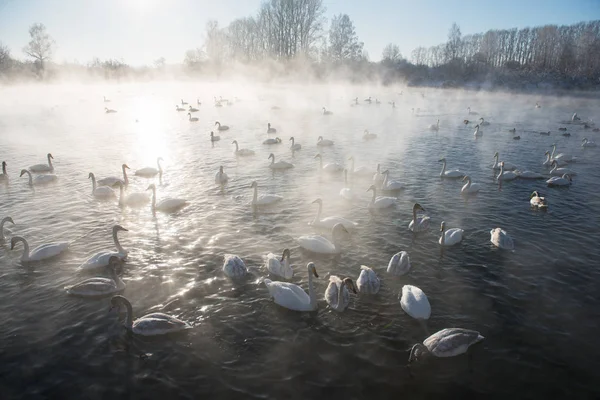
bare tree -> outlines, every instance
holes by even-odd
[[[391,43],[390,43],[384,47],[382,54],[382,59],[384,62],[395,63],[401,60],[402,56],[398,45]]]
[[[9,68],[11,59],[10,54],[10,49],[1,42],[0,43],[0,71],[5,71]]]
[[[448,36],[448,40],[446,44],[446,63],[456,59],[460,55],[461,39],[461,34],[460,27],[454,22],[449,31]]]
[[[362,55],[363,43],[359,41],[355,28],[353,23],[347,14],[341,14],[333,17],[329,33],[329,41],[328,54],[331,60],[337,62],[341,62],[351,60],[359,60]]]
[[[36,65],[38,66],[39,70],[43,72],[45,67],[45,62],[50,60],[52,56],[55,44],[55,42],[52,38],[46,31],[46,27],[40,23],[35,23],[29,27],[29,34],[31,39],[27,46],[23,48],[24,53],[33,58]]]
[[[166,65],[166,61],[165,57],[160,57],[154,61],[154,66],[155,68],[160,70],[164,69],[165,65]]]
[[[195,49],[191,49],[186,51],[184,59],[184,64],[187,69],[192,70],[198,70],[205,58],[205,55],[201,48],[197,48]]]

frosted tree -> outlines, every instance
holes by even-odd
[[[39,70],[43,72],[45,68],[45,63],[51,59],[55,45],[55,41],[53,39],[46,31],[46,27],[40,23],[35,23],[29,27],[30,42],[23,48],[24,53],[33,59]]]
[[[329,33],[329,40],[328,55],[331,60],[335,62],[341,62],[351,60],[359,60],[362,56],[363,43],[359,41],[355,28],[353,23],[347,14],[341,14],[333,17]]]

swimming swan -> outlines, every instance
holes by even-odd
[[[371,185],[367,191],[373,191],[373,195],[371,200],[367,207],[370,209],[382,209],[387,208],[396,204],[398,200],[394,197],[385,197],[376,195],[376,189],[375,185]]]
[[[342,224],[346,230],[351,230],[355,229],[358,225],[357,223],[346,219],[341,217],[334,216],[328,217],[321,219],[321,216],[323,204],[321,197],[312,202],[313,204],[317,203],[319,206],[317,214],[314,220],[309,224],[318,228],[329,229],[327,230],[333,229],[334,226],[338,224]]]
[[[559,160],[567,163],[572,162],[576,160],[576,158],[571,155],[562,153],[555,155],[556,148],[556,144],[552,144],[551,146],[553,150],[552,149],[551,158],[554,160]]]
[[[155,184],[150,184],[146,190],[152,190],[152,211],[159,211],[168,213],[177,211],[184,207],[188,204],[188,201],[184,199],[170,198],[166,198],[157,203],[156,200],[156,188]]]
[[[402,309],[410,316],[419,320],[428,320],[431,314],[431,307],[427,297],[421,289],[415,286],[409,285],[403,285],[400,302]]]
[[[239,256],[230,254],[226,254],[224,257],[224,262],[222,267],[224,274],[230,278],[240,278],[245,276],[248,272],[247,268],[243,260]]]
[[[275,162],[275,157],[273,153],[269,154],[269,158],[271,161],[269,168],[273,169],[277,169],[277,170],[294,168],[294,165],[290,163],[285,161],[281,161]]]
[[[314,155],[314,159],[319,159],[319,169],[327,173],[338,173],[344,170],[344,169],[343,165],[336,163],[328,163],[324,165],[323,164],[322,158],[321,154]]]
[[[418,343],[413,346],[410,353],[408,362],[410,363],[416,360],[423,355],[431,354],[436,357],[451,357],[465,353],[470,346],[485,339],[479,332],[471,330],[459,328],[447,328],[437,332],[426,339],[422,343]]]
[[[29,186],[38,185],[43,185],[51,183],[56,181],[58,178],[56,175],[52,174],[37,175],[33,180],[32,175],[28,170],[22,169],[20,175],[21,178],[24,174],[28,174],[28,182]]]
[[[405,186],[403,182],[389,180],[389,170],[386,170],[382,172],[384,179],[382,183],[381,190],[386,191],[397,191],[404,190]]]
[[[467,183],[462,187],[461,192],[461,193],[466,194],[473,194],[478,193],[481,189],[481,185],[476,183],[472,183],[470,176],[466,175],[463,179],[463,181],[467,180]]]
[[[192,115],[189,111],[188,113],[188,120],[191,122],[196,122],[200,120],[196,117],[192,117]]]
[[[240,149],[239,149],[237,140],[235,140],[231,143],[234,144],[235,144],[236,148],[235,153],[237,156],[251,156],[255,154],[256,153],[252,150],[244,148]]]
[[[261,206],[270,205],[278,202],[284,199],[283,197],[278,195],[262,194],[258,197],[257,189],[258,185],[256,181],[253,181],[250,187],[254,189],[252,204],[254,206]]]
[[[495,178],[499,181],[510,181],[516,179],[518,176],[515,172],[511,171],[504,171],[504,162],[500,162],[500,171],[497,177]]]
[[[276,133],[278,131],[274,128],[272,128],[270,123],[268,123],[267,128],[267,133],[270,134]]]
[[[549,173],[553,176],[562,176],[565,174],[569,174],[567,175],[573,176],[578,175],[573,170],[566,168],[559,168],[555,159],[551,164],[553,167]]]
[[[325,107],[322,108],[323,115],[331,115],[334,113],[332,112],[328,110],[327,111]]]
[[[450,170],[446,171],[446,158],[442,158],[438,161],[443,162],[443,167],[441,172],[440,173],[440,177],[444,178],[453,179],[457,179],[462,178],[466,175],[464,173],[458,170]]]
[[[274,300],[275,303],[285,308],[296,311],[313,311],[317,309],[317,302],[315,290],[313,286],[313,275],[317,278],[319,277],[317,273],[315,265],[312,261],[307,264],[308,278],[308,283],[309,293],[307,294],[300,286],[287,282],[272,281],[268,278],[263,281],[269,292],[270,297]]]
[[[363,166],[356,168],[355,167],[355,161],[353,156],[351,156],[347,159],[351,162],[350,174],[352,177],[369,178],[374,175],[373,174],[373,170],[371,170]]]
[[[499,160],[499,153],[495,151],[494,156],[494,163],[492,167],[495,170],[499,170],[501,162]],[[517,166],[509,162],[502,161],[504,162],[504,170],[508,171],[512,171],[517,169]]]
[[[547,209],[548,205],[546,200],[545,197],[540,197],[538,192],[536,191],[535,191],[531,194],[530,199],[530,203],[532,207],[542,209]]]
[[[3,242],[5,238],[4,233],[4,227],[5,223],[9,222],[14,225],[15,224],[12,218],[10,217],[4,217],[0,222],[0,242]]]
[[[429,130],[434,131],[439,131],[439,119],[438,119],[436,124],[432,124],[429,126]]]
[[[129,182],[126,170],[130,168],[126,164],[122,164],[122,167],[123,179],[113,176],[104,178],[97,180],[97,184],[100,186],[105,186],[114,187],[119,185],[119,183],[126,186],[130,183]]]
[[[400,251],[392,256],[389,261],[387,269],[387,273],[398,276],[404,275],[410,271],[411,267],[410,259],[408,252],[404,251]]]
[[[105,250],[97,253],[91,256],[82,264],[79,267],[80,270],[91,270],[104,267],[110,264],[111,257],[117,257],[122,260],[123,260],[127,257],[128,251],[123,248],[120,243],[118,237],[118,232],[122,231],[127,232],[128,230],[124,228],[120,225],[114,225],[112,228],[112,235],[113,241],[117,250]]]
[[[117,266],[122,265],[122,260],[116,256],[111,256],[109,260],[109,270],[111,278],[96,277],[88,279],[71,286],[65,288],[69,295],[80,297],[102,297],[115,294],[124,290],[127,285],[118,277],[116,270]]]
[[[331,237],[332,235],[332,241],[330,241],[325,237],[318,235],[308,235],[299,237],[298,242],[301,247],[312,252],[322,254],[337,254],[341,252],[339,245],[339,238],[343,233],[348,234],[348,232],[344,226],[340,222],[333,227]]]
[[[224,172],[223,167],[224,166],[220,166],[219,171],[216,173],[215,178],[215,183],[219,185],[223,185],[227,183],[229,178],[228,179],[228,175]]]
[[[317,146],[324,146],[322,147],[333,146],[334,144],[334,142],[330,140],[326,139],[322,139],[324,138],[321,136],[318,137]]]
[[[281,259],[276,255],[272,253],[267,254],[265,258],[265,265],[270,274],[285,279],[292,279],[294,272],[290,264],[290,250],[286,248],[283,252]]]
[[[93,188],[92,193],[94,197],[104,199],[108,198],[115,197],[116,195],[115,191],[110,187],[106,186],[97,186],[96,181],[94,174],[90,172],[88,176],[88,178],[92,180],[92,184]]]
[[[361,271],[359,277],[356,282],[357,290],[362,294],[377,294],[380,288],[380,281],[376,274],[372,269],[365,265],[361,265]]]
[[[568,186],[570,185],[572,181],[571,177],[567,174],[565,174],[561,177],[555,177],[557,176],[552,177],[548,180],[546,182],[549,187],[556,186]]]
[[[421,210],[421,211],[425,212],[425,210],[419,203],[415,203],[412,210],[413,218],[409,224],[408,229],[416,233],[425,231],[429,229],[430,221],[430,217],[423,215],[417,215],[417,210]]]
[[[369,141],[367,140],[373,140],[377,138],[377,134],[371,133],[367,130],[365,130],[363,136],[363,140]]]
[[[332,274],[329,279],[329,284],[325,292],[324,298],[333,311],[343,312],[349,304],[349,288],[354,294],[358,294],[351,278],[346,278],[342,279]]]
[[[581,147],[588,148],[596,147],[596,143],[592,141],[590,141],[586,138],[583,138]]]
[[[210,133],[210,138],[211,142],[221,141],[220,140],[220,136],[214,135],[214,133],[212,130]]]
[[[512,238],[508,235],[506,231],[498,227],[491,230],[490,233],[491,237],[490,238],[490,242],[499,248],[503,249],[514,250],[514,243]]]
[[[463,237],[464,230],[459,228],[453,228],[446,230],[444,221],[442,221],[440,230],[441,234],[439,241],[440,246],[452,246],[461,242]]]
[[[163,172],[160,162],[163,161],[162,157],[158,157],[157,159],[157,163],[158,169],[151,167],[147,167],[140,169],[136,170],[135,173],[136,176],[140,176],[146,178],[151,178],[157,175],[158,174],[162,174]]]
[[[280,138],[276,137],[277,138],[270,138],[263,141],[262,144],[267,145],[279,144],[282,142]]]
[[[37,247],[30,251],[28,242],[22,236],[13,236],[11,239],[11,251],[15,248],[16,243],[22,242],[24,246],[23,253],[21,257],[21,262],[32,262],[45,260],[59,255],[69,249],[70,243],[66,242],[61,242],[44,244]]]
[[[37,164],[29,167],[30,172],[37,172],[35,173],[42,172],[50,172],[54,171],[54,167],[52,164],[53,155],[50,153],[47,154],[48,164]]]
[[[215,124],[216,125],[218,126],[217,130],[220,131],[224,131],[229,130],[229,126],[225,125],[221,125],[219,121],[216,121]]]
[[[301,144],[297,143],[295,143],[295,141],[294,137],[290,137],[289,141],[293,142],[292,143],[290,147],[290,149],[296,151],[301,150]]]

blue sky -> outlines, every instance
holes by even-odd
[[[187,49],[202,46],[205,22],[216,18],[223,27],[234,19],[255,14],[262,0],[0,0],[0,41],[11,48],[14,57],[23,58],[21,50],[28,40],[28,26],[35,22],[43,22],[58,45],[55,57],[56,61],[78,61],[85,63],[94,57],[123,59],[131,65],[149,64],[163,55],[169,63],[181,62]],[[458,22],[464,34],[482,32],[487,30],[548,24],[568,24],[600,18],[600,0],[363,0],[325,0],[327,18],[339,13],[347,13],[354,22],[359,36],[373,61],[379,60],[383,47],[390,42],[398,44],[405,57],[418,45],[428,46],[444,42],[451,23]]]

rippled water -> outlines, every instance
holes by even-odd
[[[596,330],[600,305],[598,151],[580,148],[581,138],[598,136],[578,125],[563,125],[575,110],[583,117],[597,118],[599,100],[451,92],[415,92],[376,88],[175,84],[17,87],[0,89],[0,158],[8,163],[10,186],[0,188],[0,217],[11,215],[17,224],[7,226],[11,233],[25,236],[33,247],[44,242],[76,240],[64,257],[31,265],[20,265],[22,246],[10,252],[10,243],[0,245],[0,389],[6,398],[102,398],[199,397],[315,398],[319,397],[378,398],[407,393],[411,398],[497,395],[590,397],[600,395],[596,381],[600,355]],[[150,340],[126,335],[113,313],[108,315],[109,299],[90,300],[67,297],[63,287],[89,277],[76,269],[93,252],[113,248],[109,229],[117,222],[130,230],[119,235],[129,254],[123,276],[136,317],[169,303],[165,310],[196,325],[185,335]],[[152,214],[149,206],[140,209],[120,208],[116,201],[97,201],[91,195],[90,171],[101,177],[118,174],[124,161],[133,169],[154,165],[157,156],[163,156],[165,173],[157,195],[190,199],[189,206],[172,215]],[[376,213],[367,212],[369,182],[350,181],[359,198],[351,204],[337,196],[344,179],[318,174],[315,143],[319,135],[335,141],[335,147],[320,149],[325,162],[345,162],[353,154],[359,166],[374,168],[379,163],[407,185],[394,210]],[[320,301],[317,313],[290,312],[272,303],[261,280],[267,276],[262,257],[269,252],[279,253],[288,246],[296,272],[292,281],[307,289],[306,262],[314,261],[321,277],[314,282]],[[543,153],[555,142],[559,151],[575,154],[580,160],[569,167],[579,172],[570,189],[546,189],[544,181],[513,181],[498,189],[491,167],[494,152],[525,169],[542,172]],[[300,251],[295,238],[314,231],[306,224],[315,216],[317,196],[324,199],[324,216],[340,215],[358,222],[361,227],[347,240],[339,257],[319,257]],[[406,367],[410,346],[438,330],[454,326],[478,330],[487,338],[466,356],[421,361],[409,372]],[[353,296],[345,313],[332,312],[323,300],[329,274],[358,278],[361,263],[373,267],[383,282],[378,296]],[[415,284],[427,294],[433,311],[425,327],[401,311],[398,296],[404,284]],[[19,169],[44,161],[46,152],[53,153],[59,183],[31,190]],[[449,168],[460,168],[484,187],[479,195],[466,199],[460,195],[461,182],[440,180],[440,157],[447,157]],[[237,284],[224,277],[221,268],[224,253],[239,254],[252,269],[249,279]],[[258,180],[260,193],[278,193],[286,198],[277,207],[251,212],[251,181]],[[432,229],[416,236],[407,230],[413,202],[419,202],[432,218]],[[385,271],[390,256],[401,250],[409,251],[414,269],[403,277],[388,276]],[[438,226],[443,219],[449,227],[463,227],[466,236],[461,244],[440,252]],[[497,250],[489,242],[489,230],[497,226],[505,228],[516,242],[515,252]],[[468,105],[491,121],[480,140],[473,140],[473,126],[462,125]],[[194,104],[198,96],[203,103],[195,124],[173,108],[181,97]],[[551,204],[547,212],[531,211],[528,195],[538,188]],[[208,136],[216,119],[232,127],[213,147]],[[294,170],[271,173],[268,153],[295,164]],[[264,147],[267,122],[271,122],[285,144]],[[232,140],[256,151],[255,157],[235,159]],[[380,97],[382,105],[350,107],[352,97]],[[231,180],[222,190],[213,183],[219,165],[223,165]],[[212,107],[212,96],[237,97],[232,106]],[[144,191],[150,181],[132,176],[129,190]],[[287,139],[292,135],[304,147],[292,158]],[[110,97],[117,114],[104,115],[102,96]],[[364,128],[380,135],[374,142],[361,141]],[[572,137],[560,137],[558,126],[567,126]],[[507,130],[515,126],[522,139],[516,142]],[[335,113],[327,118],[319,112],[323,105]],[[439,133],[426,130],[440,118]],[[552,137],[538,135],[540,130],[552,131]],[[386,102],[396,100],[395,110]]]

